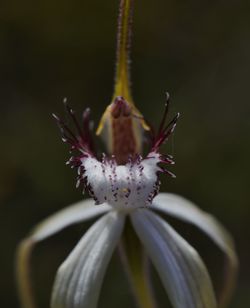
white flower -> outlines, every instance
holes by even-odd
[[[197,227],[207,234],[224,253],[228,259],[229,268],[232,276],[237,266],[237,260],[232,239],[225,229],[211,216],[200,210],[188,200],[173,194],[162,193],[158,194],[159,186],[159,173],[164,172],[170,174],[161,164],[173,164],[172,158],[159,154],[159,147],[174,130],[178,116],[169,124],[165,125],[166,112],[157,135],[153,138],[151,149],[148,155],[144,158],[139,155],[131,156],[126,164],[119,165],[114,157],[105,156],[100,160],[94,156],[89,128],[89,110],[85,112],[83,125],[85,131],[81,130],[73,111],[67,107],[78,129],[77,136],[55,115],[63,135],[63,141],[68,142],[71,146],[72,151],[76,150],[81,154],[71,157],[68,163],[77,168],[78,172],[77,186],[82,185],[89,191],[93,198],[81,202],[67,208],[47,219],[37,227],[29,238],[24,243],[20,255],[26,258],[35,243],[42,241],[69,226],[96,217],[101,216],[89,229],[60,267],[55,278],[51,302],[51,308],[96,308],[100,291],[105,273],[113,252],[121,237],[126,220],[130,219],[135,231],[157,271],[174,308],[212,308],[217,306],[212,284],[207,270],[197,251],[183,238],[162,218],[157,213],[161,213],[176,217]],[[225,287],[226,294],[231,290],[230,280],[226,282]]]
[[[92,198],[73,205],[52,216],[37,226],[30,236],[21,243],[18,253],[18,277],[20,294],[24,308],[35,308],[29,276],[29,261],[33,247],[37,243],[76,223],[82,223],[93,218],[98,218],[89,229],[57,271],[52,294],[51,308],[96,308],[104,276],[111,257],[122,235],[125,225],[130,221],[141,243],[156,269],[174,308],[214,308],[218,306],[208,271],[196,250],[169,225],[159,214],[166,214],[192,224],[208,235],[226,256],[228,275],[224,285],[224,291],[220,304],[225,304],[230,296],[237,267],[237,260],[232,239],[225,229],[211,216],[199,209],[188,200],[173,194],[162,193],[158,194],[160,186],[159,175],[163,173],[174,176],[165,166],[174,164],[171,156],[160,154],[160,147],[174,131],[179,114],[166,126],[169,98],[168,94],[164,115],[157,133],[154,132],[134,105],[129,86],[128,56],[130,43],[132,0],[121,0],[118,40],[117,67],[114,95],[111,104],[107,107],[96,133],[104,133],[109,154],[100,156],[94,149],[91,134],[88,108],[83,115],[83,123],[79,124],[71,108],[65,105],[76,127],[77,133],[73,132],[61,119],[55,116],[62,133],[62,140],[70,145],[73,155],[67,163],[78,170],[77,187],[83,187]],[[145,156],[142,155],[142,135],[145,130],[150,134],[150,148]]]

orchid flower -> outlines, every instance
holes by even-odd
[[[161,173],[175,177],[166,167],[174,164],[172,156],[161,153],[161,147],[168,139],[175,129],[179,113],[168,123],[169,97],[168,93],[162,119],[157,132],[148,124],[133,102],[129,84],[129,52],[131,32],[132,0],[121,0],[119,21],[117,63],[114,95],[102,118],[97,131],[97,135],[103,135],[107,146],[107,153],[100,156],[93,143],[90,110],[86,109],[83,114],[82,123],[78,121],[74,112],[65,101],[66,108],[75,126],[73,131],[59,116],[54,115],[62,134],[62,140],[70,145],[72,155],[67,164],[77,169],[77,186],[88,192],[91,198],[70,206],[53,215],[38,225],[26,239],[20,244],[18,252],[18,277],[20,294],[23,308],[35,308],[29,276],[29,262],[34,245],[46,239],[71,225],[81,223],[94,218],[98,218],[81,239],[57,271],[52,292],[51,308],[96,308],[106,270],[115,249],[120,243],[127,262],[128,269],[139,305],[144,308],[153,307],[153,300],[146,284],[142,269],[142,256],[144,252],[149,257],[157,271],[173,307],[178,308],[212,308],[225,306],[231,293],[237,268],[237,258],[231,236],[217,220],[197,207],[191,202],[177,195],[169,193],[159,193]],[[195,226],[206,234],[227,257],[227,276],[221,297],[216,298],[213,286],[207,268],[196,250],[179,234],[178,234],[160,214],[172,216]],[[145,132],[149,135],[149,148],[146,154],[142,154],[142,137]]]

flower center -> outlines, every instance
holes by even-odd
[[[155,153],[151,153],[143,160],[139,155],[135,159],[131,159],[126,165],[117,165],[116,159],[108,159],[103,157],[102,161],[98,161],[96,158],[89,156],[81,158],[81,166],[79,166],[79,177],[91,193],[97,204],[105,203],[106,202],[115,207],[123,209],[123,210],[140,207],[144,207],[150,204],[155,195],[157,194],[159,187],[158,173],[162,169],[157,165],[161,161],[160,154]]]
[[[83,123],[79,124],[72,109],[65,102],[67,110],[72,119],[77,131],[76,135],[58,116],[54,115],[62,133],[62,140],[70,145],[72,156],[67,163],[72,167],[78,169],[77,186],[83,185],[94,199],[96,204],[107,203],[125,211],[140,207],[144,207],[150,204],[155,196],[158,192],[160,183],[158,176],[160,172],[175,176],[165,168],[159,166],[159,163],[166,164],[173,164],[172,156],[166,155],[159,154],[159,147],[167,140],[174,130],[179,114],[173,120],[166,124],[166,120],[168,109],[168,102],[169,98],[167,95],[167,103],[160,126],[156,134],[150,129],[151,137],[151,150],[147,156],[143,158],[136,152],[121,151],[125,139],[123,137],[119,146],[119,135],[114,145],[118,146],[118,156],[112,155],[110,159],[103,154],[103,158],[99,160],[96,155],[91,137],[89,111],[87,108],[83,114]],[[129,105],[121,99],[120,101],[116,101],[116,105],[111,105],[109,112],[114,120],[119,120],[119,126],[123,120],[133,119],[132,116],[136,117]],[[129,149],[125,142],[124,148]],[[126,137],[126,129],[124,128],[124,134]],[[122,152],[127,155],[121,156]],[[121,165],[121,157],[123,162]]]

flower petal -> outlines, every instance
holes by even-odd
[[[111,212],[101,218],[90,228],[64,262],[60,267],[57,273],[52,294],[51,307],[54,308],[92,308],[96,307],[102,283],[107,266],[123,229],[125,215],[115,212]]]
[[[107,204],[99,206],[95,206],[93,199],[87,199],[89,200],[82,201],[60,211],[46,219],[36,227],[33,231],[30,236],[23,240],[19,245],[17,253],[17,278],[21,302],[23,307],[31,308],[35,307],[33,295],[31,277],[30,273],[31,269],[30,264],[30,260],[33,248],[39,242],[67,227],[73,224],[81,222],[102,214],[110,210],[112,208]]]
[[[235,279],[237,271],[238,266],[238,262],[233,240],[230,235],[225,229],[214,217],[207,213],[201,210],[197,207],[191,202],[187,200],[180,196],[168,193],[160,193],[153,201],[152,208],[173,216],[192,224],[199,228],[211,238],[225,254],[228,260],[227,264],[226,273],[225,284],[219,302],[222,307],[226,306],[232,292],[235,283]]]
[[[112,207],[107,204],[103,204],[97,207],[92,199],[86,199],[88,200],[81,201],[58,212],[46,219],[44,221],[37,225],[32,234],[32,238],[36,241],[40,241],[56,233],[69,226],[80,222],[85,221],[94,217],[103,214],[112,209]]]
[[[144,245],[146,250],[157,270],[159,275],[172,303],[175,308],[216,308],[216,302],[211,281],[205,266],[198,254],[173,228],[157,215],[152,212],[145,209],[140,209],[131,214],[132,223],[138,236]]]

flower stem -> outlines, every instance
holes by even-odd
[[[130,52],[131,42],[132,26],[133,0],[121,0],[120,3],[118,23],[117,46],[116,72],[115,79],[114,98],[118,96],[123,96],[128,102],[132,103],[132,97],[130,89],[130,71],[129,67],[130,59]]]
[[[131,223],[128,219],[125,225],[125,229],[123,235],[121,247],[122,255],[122,259],[124,262],[126,271],[129,277],[134,293],[139,308],[156,308],[155,302],[149,282],[147,278],[146,257],[142,246],[139,240],[132,227]]]

